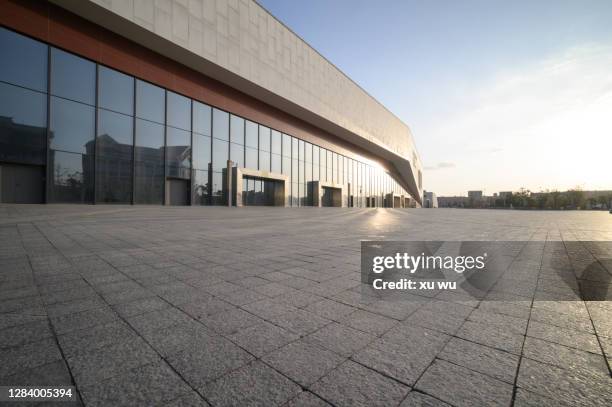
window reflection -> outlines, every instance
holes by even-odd
[[[124,74],[101,65],[98,70],[98,79],[99,83],[98,92],[98,106],[110,110],[128,115],[133,115],[134,105],[134,81],[133,77]]]
[[[163,124],[165,121],[165,93],[164,89],[140,80],[136,80],[136,116],[140,118]]]
[[[2,50],[2,58],[0,58],[0,81],[4,81],[10,83],[43,92],[47,92],[47,65],[48,47],[47,45],[11,31],[0,26],[0,50]]]
[[[191,103],[190,99],[176,93],[168,91],[167,94],[167,125],[189,131],[191,130]]]
[[[95,105],[95,89],[96,65],[92,62],[56,48],[51,48],[51,94],[91,105]]]
[[[93,153],[93,145],[95,116],[94,108],[90,106],[56,97],[51,97],[50,136],[50,148],[57,150],[79,153],[85,153],[90,149],[89,153]]]
[[[59,151],[50,150],[49,159],[49,176],[50,180],[49,193],[49,201],[57,203],[91,203],[93,199],[93,156]]]
[[[7,84],[0,83],[0,161],[10,161],[37,164],[45,164],[46,136],[46,117],[47,97],[43,94]]]
[[[133,121],[132,117],[100,109],[98,117],[98,132],[96,150],[96,177],[95,181],[96,187],[96,201],[110,203],[129,203],[132,199],[132,174],[133,152]]]
[[[135,149],[135,171],[134,202],[142,204],[163,204],[163,199],[164,165],[163,159],[164,137],[164,126],[144,120],[137,119],[135,137],[136,142]]]
[[[166,127],[166,159],[168,176],[187,179],[190,177],[191,163],[191,136],[190,132],[171,127]]]
[[[211,113],[212,115],[211,107],[200,102],[194,101],[193,104],[193,131],[198,134],[207,136],[211,137],[211,122],[212,124]]]

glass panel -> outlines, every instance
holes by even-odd
[[[271,130],[271,153],[281,155],[282,151],[282,144],[281,133],[275,130]]]
[[[298,139],[294,138],[292,138],[292,154],[291,156],[293,160],[297,160],[299,156],[298,147]]]
[[[258,169],[258,154],[257,149],[246,147],[245,150],[245,168],[254,169]]]
[[[191,133],[186,131],[171,127],[166,127],[166,142],[167,144],[166,151],[167,175],[171,177],[176,177],[188,179],[190,175],[191,159]]]
[[[245,146],[253,148],[258,150],[258,126],[257,124],[247,120],[246,123],[246,129]]]
[[[194,132],[193,137],[193,167],[200,170],[204,170],[208,171],[209,165],[211,162],[211,141],[210,137],[202,136]]]
[[[291,157],[291,136],[284,134],[282,136],[282,155],[285,157]]]
[[[230,142],[240,145],[244,145],[244,137],[245,127],[244,120],[240,117],[234,115],[230,115],[230,129],[231,133]]]
[[[86,203],[92,202],[93,194],[93,156],[50,150],[49,154],[49,176],[50,180],[49,191],[49,202]]]
[[[228,148],[229,150],[228,142],[214,138],[213,139],[213,171],[217,172],[221,172],[222,170],[226,168],[227,164],[228,156]]]
[[[136,115],[137,117],[163,124],[165,123],[165,91],[161,88],[143,81],[137,80],[136,83]]]
[[[234,167],[244,167],[244,160],[245,148],[243,145],[232,143],[230,143],[230,161],[231,159],[234,163]]]
[[[313,146],[313,157],[312,155],[313,161],[312,171],[313,173],[313,181],[317,181],[320,180],[320,174],[319,157],[320,153],[319,152],[319,147],[317,146]]]
[[[95,104],[96,71],[96,67],[95,63],[55,48],[51,48],[51,93],[54,95],[93,105]]]
[[[326,165],[327,169],[326,178],[327,181],[332,181],[333,176],[332,175],[333,164],[332,163],[333,158],[333,154],[332,152],[328,150],[327,152]]]
[[[51,97],[50,135],[50,148],[60,150],[72,152],[93,154],[94,142],[94,133],[95,111],[93,107],[59,98]]]
[[[213,137],[222,140],[229,141],[229,113],[213,108]]]
[[[192,171],[193,187],[193,205],[210,205],[209,199],[208,186],[209,181],[208,178],[208,171],[195,170]]]
[[[283,157],[282,160],[282,174],[284,174],[288,176],[290,181],[291,177],[291,159],[288,157]]]
[[[254,204],[257,205],[261,205],[262,203],[262,191],[263,191],[262,187],[262,183],[261,179],[255,179],[254,182]]]
[[[0,161],[12,161],[37,164],[45,164],[46,134],[47,95],[6,84],[0,82]]]
[[[224,205],[227,203],[226,198],[226,191],[225,172],[221,173],[220,172],[216,172],[212,174],[212,205]]]
[[[270,129],[264,126],[259,125],[259,150],[261,151],[265,151],[270,152],[271,150],[271,140]]]
[[[327,167],[326,163],[327,157],[327,152],[324,148],[320,148],[320,180],[322,181],[326,181],[327,179]]]
[[[164,163],[163,160],[164,136],[164,126],[144,120],[136,120],[135,175],[135,183],[134,187],[135,203],[144,204],[163,204]]]
[[[100,107],[129,115],[133,115],[134,107],[134,78],[119,72],[103,66],[99,66],[98,77],[99,84],[98,91],[98,103]]]
[[[0,27],[0,51],[2,55],[0,59],[0,80],[47,93],[47,64],[48,50],[47,45],[16,33],[7,29]]]
[[[200,103],[196,101],[193,101],[193,131],[199,134],[211,137],[211,107],[207,105]]]
[[[97,143],[96,150],[96,201],[103,202],[130,203],[132,198],[132,166],[133,156],[133,119],[129,116],[103,110],[99,110]]]
[[[167,94],[167,125],[182,129],[189,131],[191,130],[191,100],[188,98],[178,94],[168,91]]]
[[[266,171],[270,171],[270,152],[266,151],[260,151],[259,154],[259,169],[262,170]]]
[[[271,159],[271,171],[277,173],[281,173],[281,169],[282,165],[281,156],[277,154],[272,154]]]
[[[96,150],[98,154],[105,155],[114,155],[127,148],[129,149],[129,154],[131,157],[131,148],[133,144],[133,119],[132,117],[100,109],[98,111],[98,134]]]

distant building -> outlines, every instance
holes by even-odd
[[[453,196],[451,197],[437,197],[438,207],[443,208],[461,208],[468,207],[469,202],[469,198],[464,196]]]
[[[423,200],[423,207],[428,208],[437,208],[438,206],[438,199],[435,193],[426,191],[424,191]]]
[[[479,200],[482,199],[483,195],[483,191],[479,190],[480,191],[468,191],[468,198],[475,200]]]

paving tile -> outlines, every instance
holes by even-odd
[[[339,302],[328,299],[322,299],[322,300],[310,304],[305,307],[304,310],[313,313],[329,320],[332,320],[337,322],[345,316],[357,310],[356,308],[343,304]]]
[[[171,307],[168,303],[157,297],[146,297],[148,298],[139,299],[130,302],[118,304],[112,307],[117,313],[123,317],[129,317],[142,314],[149,312],[155,311],[161,309]]]
[[[262,322],[261,318],[253,315],[239,308],[234,308],[229,310],[214,314],[209,315],[200,319],[201,322],[208,327],[216,332],[228,335],[233,334],[243,328],[251,326]]]
[[[47,317],[44,315],[36,315],[20,314],[6,313],[4,314],[0,314],[0,330],[16,326],[30,323],[43,321],[47,321]]]
[[[611,390],[612,378],[602,378],[576,370],[570,371],[526,358],[521,361],[517,383],[518,387],[551,399],[570,405],[594,406],[599,405],[604,406],[612,404],[612,394]]]
[[[107,346],[119,343],[123,343],[138,339],[138,335],[126,324],[122,321],[119,320],[105,324],[72,332],[58,336],[58,341],[65,356],[70,357],[86,354],[97,349]]]
[[[6,376],[0,378],[0,385],[5,386],[11,385],[14,386],[65,386],[74,385],[67,366],[63,360],[58,360],[26,370],[22,370],[12,375]]]
[[[88,328],[117,320],[119,317],[113,310],[108,307],[102,307],[82,312],[65,315],[55,318],[51,318],[51,322],[57,335],[69,332]]]
[[[351,359],[369,368],[373,369],[409,386],[412,386],[418,378],[432,362],[435,357],[435,353],[427,350],[416,350],[410,346],[406,347],[394,342],[387,341],[383,339],[378,339],[363,349],[356,352]]]
[[[56,361],[61,360],[61,355],[58,346],[53,338],[48,338],[41,341],[32,342],[21,346],[3,349],[0,350],[0,359],[3,363],[0,363],[0,377],[11,375],[30,369]]]
[[[156,311],[126,318],[129,324],[141,335],[149,335],[156,330],[183,323],[189,323],[193,322],[193,319],[181,311],[174,308],[168,308]]]
[[[378,336],[382,335],[398,323],[398,321],[384,316],[361,310],[357,310],[341,319],[339,322],[352,328]]]
[[[22,345],[26,343],[54,336],[49,325],[49,322],[45,319],[11,327],[0,330],[0,348],[16,346]]]
[[[469,369],[440,360],[436,360],[426,371],[416,384],[415,388],[453,405],[458,406],[507,406],[511,404],[513,386]]]
[[[307,340],[332,351],[344,357],[348,357],[374,340],[376,336],[336,323],[330,323],[330,324],[307,336]]]
[[[452,338],[438,356],[439,358],[470,369],[490,376],[513,385],[519,360],[518,356],[458,338]]]
[[[601,349],[595,335],[590,334],[580,331],[569,330],[546,324],[538,323],[540,322],[531,321],[527,332],[527,336],[545,340],[574,348],[583,350],[594,353],[601,353]]]
[[[499,327],[491,326],[471,321],[466,321],[456,334],[458,337],[487,346],[515,354],[520,355],[522,345],[524,336],[514,334],[510,330]]]
[[[211,405],[196,392],[191,392],[186,395],[173,400],[172,401],[164,402],[164,407],[207,407]]]
[[[213,334],[210,330],[194,320],[189,322],[172,325],[149,332],[143,333],[145,340],[158,352],[165,357],[196,345],[202,341],[207,341]]]
[[[259,361],[255,361],[205,386],[201,391],[214,406],[279,406],[292,398],[301,391],[300,387],[279,373]]]
[[[337,406],[384,406],[397,405],[404,399],[410,388],[363,366],[351,361],[347,361],[311,386],[310,390],[324,399]]]
[[[67,359],[68,364],[78,386],[83,386],[114,377],[130,369],[155,362],[159,360],[159,356],[141,339],[137,339],[108,346],[96,349],[90,352],[75,355]]]
[[[269,320],[274,317],[289,312],[296,311],[298,308],[290,306],[289,305],[277,302],[271,299],[266,299],[264,300],[258,301],[242,306],[242,308],[251,313],[262,318]]]
[[[184,381],[163,362],[157,362],[127,371],[122,374],[111,379],[80,388],[82,396],[87,406],[119,406],[152,405],[163,405],[167,402],[190,395],[192,391]]]
[[[331,405],[323,400],[312,393],[308,391],[303,391],[294,398],[289,401],[282,406],[285,407],[330,407]]]
[[[527,337],[524,344],[523,353],[525,357],[572,371],[576,370],[580,370],[609,378],[610,374],[604,356],[572,348],[535,338]]]
[[[256,356],[260,357],[285,345],[299,338],[299,335],[292,333],[287,330],[267,322],[262,321],[254,325],[240,330],[228,336],[229,339]]]
[[[430,396],[420,392],[416,391],[411,391],[408,395],[400,405],[400,407],[450,407],[450,405],[442,401]]]
[[[303,336],[315,331],[330,323],[331,321],[304,310],[297,310],[270,318],[269,321],[288,330],[293,333]]]
[[[465,317],[460,315],[446,313],[442,313],[427,309],[420,309],[408,317],[404,322],[406,324],[412,324],[453,335],[458,331],[465,321]]]
[[[513,406],[516,407],[570,407],[572,404],[567,404],[562,402],[558,400],[550,399],[535,393],[530,392],[520,388],[517,388],[515,398]]]
[[[344,358],[330,351],[313,344],[301,340],[289,344],[264,356],[262,360],[275,369],[305,387],[314,382],[343,362]]]
[[[201,388],[207,383],[243,366],[252,361],[255,358],[228,340],[218,336],[204,338],[196,344],[171,355],[167,359],[168,363],[194,388]]]

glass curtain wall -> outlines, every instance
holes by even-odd
[[[227,160],[231,159],[235,166],[286,174],[289,178],[289,204],[293,206],[313,205],[312,181],[328,181],[351,186],[346,203],[353,206],[381,206],[386,193],[407,194],[385,171],[254,122],[229,113],[16,33],[0,27],[0,48],[4,57],[0,62],[0,162],[47,167],[47,202],[163,204],[166,178],[185,180],[191,188],[191,205],[224,205],[227,201]],[[265,195],[263,181],[244,184],[247,191],[253,190],[253,197]]]

